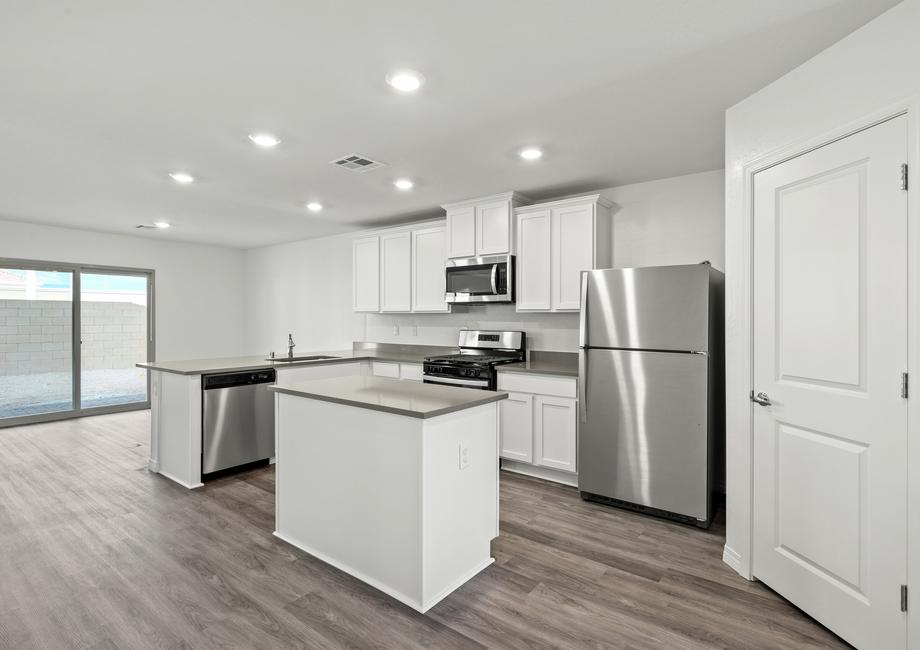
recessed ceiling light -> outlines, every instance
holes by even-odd
[[[322,210],[323,208],[322,204],[315,202],[311,202],[306,205],[307,209],[313,212],[317,212]]]
[[[282,141],[278,138],[270,133],[255,133],[248,136],[253,143],[264,148],[271,148],[276,146]]]
[[[415,184],[410,179],[402,178],[403,179],[398,179],[393,183],[395,187],[401,190],[406,191],[412,188]]]
[[[531,161],[536,160],[542,157],[543,153],[540,149],[533,147],[522,149],[519,154],[522,159]]]
[[[157,221],[152,224],[157,228],[160,229],[167,229],[171,226],[168,222],[162,221]]]
[[[191,183],[195,180],[194,177],[187,173],[181,172],[175,172],[168,174],[172,179],[178,183],[183,184],[187,184]]]
[[[424,82],[424,78],[420,73],[410,70],[400,70],[387,75],[386,80],[389,85],[398,91],[406,93],[413,92],[419,89]]]

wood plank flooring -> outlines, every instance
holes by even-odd
[[[0,648],[66,648],[295,648],[382,647],[493,648],[769,648],[846,647],[840,640],[763,586],[743,580],[721,562],[724,525],[703,531],[581,501],[575,490],[503,472],[501,490],[501,535],[493,544],[494,564],[423,616],[273,537],[274,475],[270,467],[216,481],[194,492],[146,471],[149,413],[135,412],[0,430]]]

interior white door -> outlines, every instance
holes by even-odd
[[[849,642],[861,648],[906,648],[906,616],[900,609],[900,586],[906,581],[907,433],[907,400],[901,397],[902,372],[907,369],[907,193],[900,188],[899,171],[907,156],[907,121],[901,116],[832,143],[754,175],[754,393],[765,393],[773,404],[754,404],[754,575]]]

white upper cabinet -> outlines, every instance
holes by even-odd
[[[412,231],[412,303],[411,307],[413,312],[446,312],[450,310],[445,297],[446,227],[440,226]]]
[[[588,195],[522,207],[516,210],[517,226],[517,311],[577,311],[580,307],[581,271],[611,267],[612,233],[610,203],[598,195]]]
[[[515,238],[514,208],[530,202],[522,196],[513,192],[506,193],[442,206],[447,212],[448,258],[455,258],[507,254],[514,252]]]
[[[442,223],[434,222],[416,228],[404,227],[381,231],[379,235],[358,238],[353,241],[353,309],[357,312],[449,312],[450,308],[445,299],[445,277],[447,241],[447,227]]]
[[[381,264],[381,301],[380,312],[411,312],[411,235],[409,231],[384,234],[380,238]]]
[[[517,247],[517,264],[516,271],[518,279],[516,297],[518,311],[547,311],[551,310],[550,273],[550,265],[546,262],[551,256],[551,214],[549,209],[530,212],[522,215],[518,218]]]
[[[471,205],[465,205],[447,209],[448,257],[453,258],[472,257],[476,255],[475,212],[475,207]]]
[[[357,312],[377,312],[380,308],[379,294],[380,288],[379,237],[373,236],[353,240],[353,309]]]

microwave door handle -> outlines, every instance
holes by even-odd
[[[490,278],[491,282],[492,295],[497,295],[498,293],[497,282],[498,268],[499,264],[497,263],[492,265],[491,276]]]

